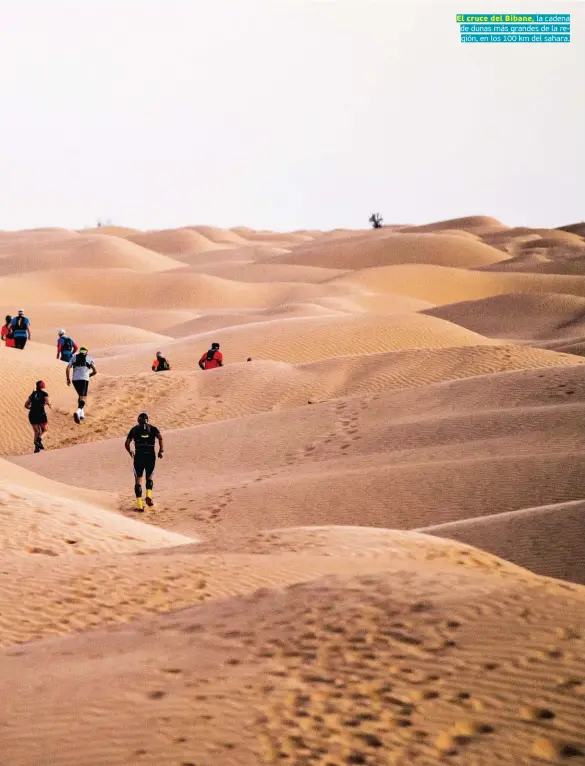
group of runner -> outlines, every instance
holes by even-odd
[[[198,363],[199,366],[202,370],[213,369],[223,366],[223,355],[220,350],[220,343],[213,342],[210,349],[203,353]],[[160,351],[156,351],[156,356],[152,364],[152,370],[156,372],[166,371],[171,369],[170,362],[164,357]]]
[[[86,346],[78,346],[73,339],[69,337],[64,329],[60,329],[58,333],[57,348],[57,358],[67,363],[66,372],[67,387],[73,385],[78,397],[78,406],[73,415],[74,421],[79,425],[85,418],[84,410],[88,393],[90,378],[97,374],[97,370]],[[24,405],[29,411],[29,422],[33,428],[34,440],[34,452],[37,453],[44,449],[43,437],[48,427],[47,407],[51,410],[51,405],[44,380],[40,380],[36,382],[34,391],[30,394]]]
[[[137,424],[130,429],[125,442],[125,449],[133,459],[134,485],[137,511],[143,512],[142,482],[144,476],[146,480],[146,505],[152,506],[153,477],[156,465],[156,458],[162,458],[164,453],[163,438],[159,428],[149,423],[148,413],[142,412],[137,419]],[[67,363],[66,372],[67,386],[73,385],[78,395],[78,407],[73,416],[75,423],[80,424],[85,418],[84,410],[88,393],[90,379],[98,373],[95,364],[86,346],[78,346],[72,338],[67,335],[65,329],[60,329],[58,333],[57,348],[57,358]],[[53,409],[44,380],[39,380],[23,406],[29,411],[28,418],[33,430],[34,438],[34,453],[44,450],[43,437],[48,427],[47,408]],[[1,332],[2,339],[9,348],[13,345],[8,342],[16,339],[15,332],[25,326],[26,332],[24,343],[13,346],[22,349],[30,335],[30,321],[25,317],[23,311],[19,311],[16,321],[22,316],[27,323],[13,323],[12,317],[8,316]],[[199,361],[199,366],[202,370],[213,369],[223,366],[223,357],[219,343],[213,343],[208,351],[204,352]],[[171,370],[171,365],[159,350],[152,364],[152,370],[158,372]],[[155,448],[158,440],[158,453]]]
[[[23,350],[27,341],[31,339],[30,326],[30,320],[24,315],[24,310],[20,309],[15,317],[8,315],[5,316],[5,322],[0,331],[0,337],[7,347],[12,347],[18,349]]]
[[[164,454],[164,441],[160,430],[149,422],[148,414],[144,412],[138,415],[137,424],[129,430],[125,443],[125,448],[132,458],[135,484],[136,511],[143,512],[144,508],[143,502],[142,483],[144,476],[146,492],[145,501],[147,506],[152,506],[153,478],[156,466],[157,457],[162,459]],[[203,354],[199,361],[199,367],[203,370],[218,368],[223,366],[223,356],[219,349],[221,344],[214,342],[208,351]],[[171,364],[162,352],[158,351],[152,364],[152,370],[156,372],[171,371]],[[156,442],[158,442],[158,453],[156,449]]]

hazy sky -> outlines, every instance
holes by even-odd
[[[502,2],[408,3],[325,0],[0,0],[0,229],[93,225],[99,217],[142,229],[201,224],[279,229],[365,227],[370,213],[379,209],[388,223],[417,223],[469,214],[490,214],[512,225],[560,225],[585,218],[585,15],[583,3]],[[460,42],[456,14],[475,12],[571,12],[573,41],[567,45],[465,45]]]

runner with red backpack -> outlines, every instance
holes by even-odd
[[[219,343],[212,343],[210,349],[202,355],[199,361],[199,367],[203,370],[218,368],[223,366],[223,354],[219,351],[220,345]]]
[[[5,323],[2,327],[0,331],[0,339],[4,342],[6,347],[10,347],[14,348],[15,344],[13,332],[11,325],[12,319],[12,315],[6,315],[5,319]]]

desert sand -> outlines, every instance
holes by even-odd
[[[277,232],[188,224],[178,229],[142,231],[115,225],[82,230],[50,228],[0,232],[0,300],[4,314],[23,309],[31,321],[31,339],[22,351],[0,345],[0,742],[0,765],[78,766],[98,764],[392,766],[585,764],[585,230],[582,223],[552,229],[509,226],[485,215],[371,230]],[[136,513],[131,460],[124,450],[124,438],[142,410],[163,433],[166,451],[154,474],[154,507]],[[58,328],[89,348],[99,373],[90,384],[85,423],[72,421],[77,399],[55,354]],[[37,455],[23,403],[41,377],[52,400],[44,451]],[[197,361],[214,340],[221,344],[225,367],[201,372]],[[157,350],[168,356],[172,370],[154,374],[150,367]]]

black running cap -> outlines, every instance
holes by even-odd
[[[148,414],[144,412],[138,415],[138,420],[144,419],[148,420]]]

